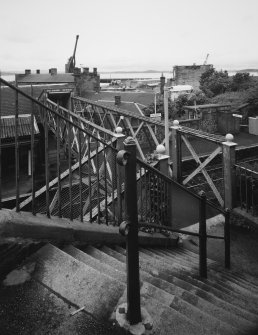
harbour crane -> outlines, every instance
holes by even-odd
[[[203,64],[203,65],[207,65],[207,62],[209,57],[209,53],[208,53]]]
[[[79,35],[76,35],[76,40],[73,54],[68,60],[67,64],[65,66],[65,72],[68,73],[73,73],[75,66],[76,63],[75,58],[76,51],[78,39],[79,39]]]

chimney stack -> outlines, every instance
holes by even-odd
[[[84,75],[85,74],[89,74],[89,67],[84,67],[83,70]]]
[[[29,69],[25,69],[25,75],[30,75],[31,74],[31,70]]]
[[[40,70],[38,68],[36,71],[36,74],[40,74]]]
[[[57,75],[57,68],[53,68],[49,69],[49,71],[50,74],[52,75],[50,76]]]
[[[163,76],[163,72],[160,78],[160,94],[163,95],[164,93],[165,79],[164,74]]]
[[[115,96],[115,105],[118,106],[121,104],[121,96]]]
[[[74,75],[80,75],[81,73],[81,68],[75,67],[74,70],[73,74],[74,72]]]
[[[93,68],[93,74],[96,75],[97,75],[97,68]]]

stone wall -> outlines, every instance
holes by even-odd
[[[84,97],[85,93],[90,91],[94,91],[98,92],[100,89],[100,77],[98,73],[97,72],[97,68],[93,68],[93,72],[89,72],[89,68],[83,68],[83,69],[82,73],[80,68],[75,68],[74,73],[76,92],[79,96]]]
[[[174,66],[173,71],[174,78],[175,80],[175,85],[189,85],[193,86],[194,89],[199,89],[199,81],[202,74],[209,69],[212,68],[212,65],[194,65],[196,64],[189,66]]]

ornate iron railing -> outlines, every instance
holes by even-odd
[[[48,217],[56,216],[87,221],[110,224],[118,223],[118,211],[124,207],[123,200],[122,180],[118,183],[116,176],[117,175],[116,154],[117,134],[106,131],[47,99],[44,104],[29,95],[20,89],[1,79],[1,84],[5,85],[12,93],[10,104],[15,101],[13,110],[15,121],[15,137],[10,139],[9,147],[1,150],[1,167],[3,163],[3,150],[8,151],[12,154],[14,149],[13,161],[15,166],[14,171],[6,171],[10,182],[3,186],[3,180],[6,176],[1,173],[0,198],[1,206],[10,208],[15,204],[15,211],[30,211],[34,214],[45,213]],[[29,128],[30,135],[25,147],[25,162],[23,155],[22,138],[18,134],[17,130],[19,126],[19,114],[25,107],[32,120]],[[8,203],[2,191],[15,179],[13,196],[8,198]],[[35,115],[39,123],[40,134],[36,144],[35,138],[34,117]],[[1,91],[1,112],[3,109],[6,89]],[[28,170],[23,173],[21,168],[23,164],[28,165]],[[26,189],[26,195],[22,194],[22,189]],[[5,152],[5,156],[9,153]]]
[[[244,210],[254,216],[258,216],[258,170],[249,163],[235,164],[236,178],[236,204]],[[257,161],[256,164],[257,166]]]

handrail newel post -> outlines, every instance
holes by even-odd
[[[136,162],[136,142],[132,137],[128,137],[124,142],[124,150],[119,151],[117,158],[119,164],[125,166],[125,198],[126,222],[123,222],[120,227],[120,232],[122,233],[122,226],[126,227],[123,235],[126,235],[126,256],[127,278],[127,319],[132,326],[142,321],[141,316],[140,293],[139,263],[138,231],[138,221],[137,198]]]
[[[200,277],[205,278],[207,278],[207,242],[206,221],[206,197],[205,193],[202,191],[198,194],[200,195],[199,204],[199,273]]]

